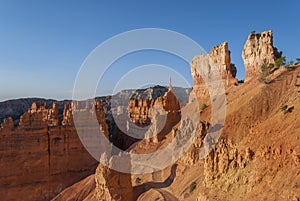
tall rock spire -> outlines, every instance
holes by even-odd
[[[230,52],[228,46],[228,42],[224,41],[222,44],[213,47],[208,55],[199,54],[195,56],[190,64],[192,76],[193,77],[194,85],[193,89],[196,94],[198,98],[206,96],[209,94],[208,89],[202,76],[207,76],[206,78],[212,77],[217,78],[213,75],[218,71],[220,74],[220,78],[222,79],[225,89],[238,85],[238,80],[235,78],[236,74],[236,69],[235,65],[231,63]]]
[[[169,80],[170,78],[169,85],[169,91],[172,91],[173,87],[172,89],[172,79],[170,75],[170,77]]]
[[[261,70],[261,66],[266,62],[269,64],[274,64],[276,59],[281,57],[282,56],[282,52],[278,52],[277,48],[273,46],[273,35],[272,30],[271,30],[260,33],[251,33],[248,37],[243,49],[242,56],[243,59],[246,72],[246,76],[245,81],[247,81],[252,78],[255,77],[260,76],[262,72]]]

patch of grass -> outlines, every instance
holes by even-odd
[[[275,65],[277,67],[279,67],[286,64],[286,57],[284,56],[285,57],[281,57],[277,59],[276,58]]]
[[[285,105],[281,107],[281,111],[286,111],[288,107],[288,105]]]
[[[135,180],[136,185],[137,184],[140,184],[142,180],[141,178],[137,177]]]
[[[196,182],[192,182],[189,187],[189,192],[191,193],[195,190],[196,186]]]
[[[204,103],[201,107],[201,110],[205,110],[208,106],[205,104]]]
[[[270,74],[276,70],[277,70],[277,67],[275,68],[274,64],[271,63],[271,64],[265,59],[264,58],[263,64],[261,66],[262,75],[260,79],[261,82],[265,82],[266,81],[266,77],[270,75]]]
[[[281,111],[285,114],[293,112],[294,108],[294,106],[288,107],[288,105],[285,105],[281,107]]]

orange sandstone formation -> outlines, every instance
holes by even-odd
[[[21,197],[24,200],[48,200],[70,185],[84,178],[90,174],[94,173],[98,163],[85,149],[78,136],[75,128],[72,122],[72,114],[70,106],[66,106],[64,111],[63,121],[59,122],[58,108],[55,102],[49,110],[42,103],[33,103],[30,109],[20,117],[20,123],[15,129],[11,118],[5,119],[0,130],[0,153],[1,157],[0,168],[0,195],[2,200],[16,200]],[[106,125],[103,111],[101,105],[97,101],[96,106],[96,110],[90,110],[90,112],[96,111],[100,124],[97,129],[101,129],[108,135],[107,125]]]

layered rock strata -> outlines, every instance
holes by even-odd
[[[98,163],[86,150],[82,144],[78,136],[72,120],[72,109],[71,105],[66,105],[63,114],[63,121],[59,120],[58,108],[56,103],[53,103],[52,107],[48,109],[45,104],[37,103],[33,103],[30,109],[22,115],[18,126],[14,127],[12,118],[6,118],[1,125],[0,134],[0,195],[2,200],[16,200],[16,198],[22,198],[22,200],[48,200],[56,195],[66,187],[84,178],[90,174],[94,173]],[[100,125],[95,128],[89,128],[89,130],[95,130],[100,129],[108,136],[107,126],[105,122],[104,113],[100,103],[98,101],[93,109],[86,109],[83,111],[94,113],[99,118]],[[76,128],[80,130],[86,128]]]

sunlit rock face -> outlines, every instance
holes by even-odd
[[[277,58],[281,57],[281,53],[278,52],[276,47],[273,46],[273,34],[271,30],[260,33],[252,33],[249,35],[244,47],[242,54],[242,57],[244,61],[244,64],[246,72],[246,76],[245,81],[247,81],[252,78],[261,75],[262,72],[261,69],[262,64],[265,62],[270,63],[268,64],[274,63]]]
[[[212,60],[214,65],[216,66],[219,71],[221,75],[221,78],[224,82],[225,87],[229,87],[235,84],[237,80],[235,79],[236,75],[236,70],[237,72],[235,65],[231,63],[230,50],[229,52],[228,46],[228,42],[224,42],[218,46],[214,46],[210,52],[209,55],[210,59]]]
[[[98,162],[89,153],[85,148],[79,138],[77,131],[84,129],[90,131],[101,130],[107,138],[108,134],[108,127],[105,120],[105,115],[100,102],[96,102],[91,106],[81,111],[84,113],[88,113],[95,116],[98,120],[99,124],[97,126],[86,128],[75,128],[73,121],[71,102],[66,104],[64,110],[59,113],[58,104],[54,102],[49,108],[45,103],[37,102],[33,102],[31,107],[24,114],[20,116],[19,123],[15,126],[12,118],[6,118],[1,125],[0,130],[0,187],[0,197],[4,200],[16,200],[16,198],[24,200],[49,200],[59,193],[65,188],[78,181],[95,172]]]
[[[97,201],[133,201],[133,189],[131,181],[131,175],[129,174],[116,171],[108,167],[120,166],[125,167],[130,171],[131,166],[128,162],[128,156],[124,156],[120,154],[112,157],[108,159],[106,154],[101,155],[101,162],[98,167],[95,174],[95,180],[96,184],[95,193],[95,197]]]
[[[208,95],[208,87],[206,82],[213,80],[214,81],[222,81],[225,89],[227,89],[233,86],[237,85],[237,79],[235,78],[236,74],[236,69],[235,65],[231,63],[230,52],[228,48],[228,42],[224,42],[218,46],[213,47],[208,55],[199,54],[201,55],[196,55],[190,64],[192,75],[194,81],[194,85],[193,89],[196,94],[198,98]]]

